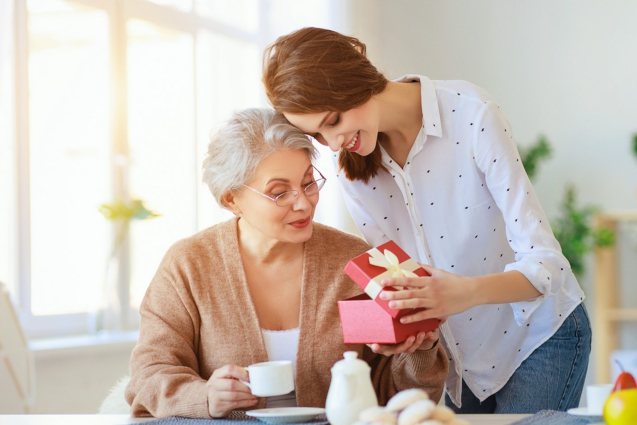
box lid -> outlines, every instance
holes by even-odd
[[[393,318],[401,317],[410,313],[413,309],[394,309],[389,307],[389,301],[380,299],[379,294],[384,291],[394,291],[398,289],[391,287],[383,288],[380,284],[383,278],[401,276],[428,276],[428,273],[393,241],[389,241],[358,256],[349,261],[343,271]]]

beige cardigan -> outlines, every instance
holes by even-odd
[[[245,366],[268,360],[258,320],[246,280],[239,250],[236,219],[231,219],[178,242],[168,251],[150,285],[140,308],[141,322],[139,341],[132,354],[130,365],[131,380],[126,390],[126,398],[133,416],[176,416],[209,418],[206,384],[214,370],[229,364]],[[344,345],[336,301],[360,294],[362,290],[342,272],[348,260],[370,248],[362,239],[319,224],[314,223],[313,237],[305,243],[295,383],[297,405],[324,407],[331,378],[330,368],[341,358],[344,351],[353,350],[372,367],[372,380],[381,405],[399,390],[416,387],[424,388],[436,402],[441,397],[449,360],[438,342],[432,349],[387,357],[374,353],[365,345]],[[266,400],[262,398],[254,408],[264,408]]]

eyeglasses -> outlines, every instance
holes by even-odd
[[[295,203],[300,191],[295,190],[287,191],[280,194],[273,198],[247,185],[242,184],[247,188],[274,202],[281,207],[286,207]],[[321,177],[303,186],[302,189],[307,197],[317,194],[321,190],[325,183],[326,179],[319,170],[314,167]]]

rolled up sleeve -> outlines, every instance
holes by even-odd
[[[550,225],[527,175],[519,155],[508,120],[495,103],[488,101],[483,106],[474,147],[476,164],[484,174],[486,183],[498,207],[502,212],[506,226],[507,239],[515,254],[515,262],[506,265],[504,271],[516,270],[524,275],[542,295],[533,300],[511,303],[517,325],[525,323],[545,298],[553,296],[564,287],[565,280],[573,277],[570,266],[553,234]]]

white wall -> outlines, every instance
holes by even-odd
[[[460,0],[448,1],[396,0],[391,2],[358,0],[353,2],[352,16],[355,20],[352,33],[368,44],[372,61],[392,79],[407,73],[420,73],[435,79],[464,79],[481,86],[491,93],[508,116],[518,143],[525,145],[535,140],[539,134],[546,134],[554,148],[553,158],[541,168],[535,186],[550,217],[556,214],[564,185],[570,181],[577,185],[582,201],[596,203],[609,210],[637,209],[637,160],[629,151],[631,135],[637,132],[637,38],[637,2],[630,0],[615,0],[601,3],[594,0],[536,0],[532,2],[515,0]]]
[[[541,166],[534,185],[549,218],[557,216],[565,185],[570,182],[577,186],[580,204],[596,204],[606,211],[637,210],[637,159],[630,151],[631,135],[637,132],[637,2],[630,0],[597,1],[593,0],[536,0],[531,2],[518,0],[393,0],[352,0],[352,21],[350,34],[358,37],[368,45],[368,54],[374,64],[391,79],[407,73],[419,73],[434,79],[459,79],[471,81],[489,91],[509,118],[518,144],[525,145],[534,142],[541,133],[547,136],[553,148],[553,157]],[[637,306],[637,287],[634,283],[637,267],[637,232],[622,233],[619,243],[624,307]],[[622,325],[622,348],[637,349],[636,323]],[[586,293],[592,294],[592,263],[589,258],[588,271],[581,281]],[[592,305],[590,296],[587,302],[590,312]]]
[[[68,347],[57,349],[35,349],[34,354],[35,361],[36,393],[34,413],[39,414],[95,414],[113,386],[123,377],[128,374],[130,355],[135,344],[134,340],[88,346]]]

